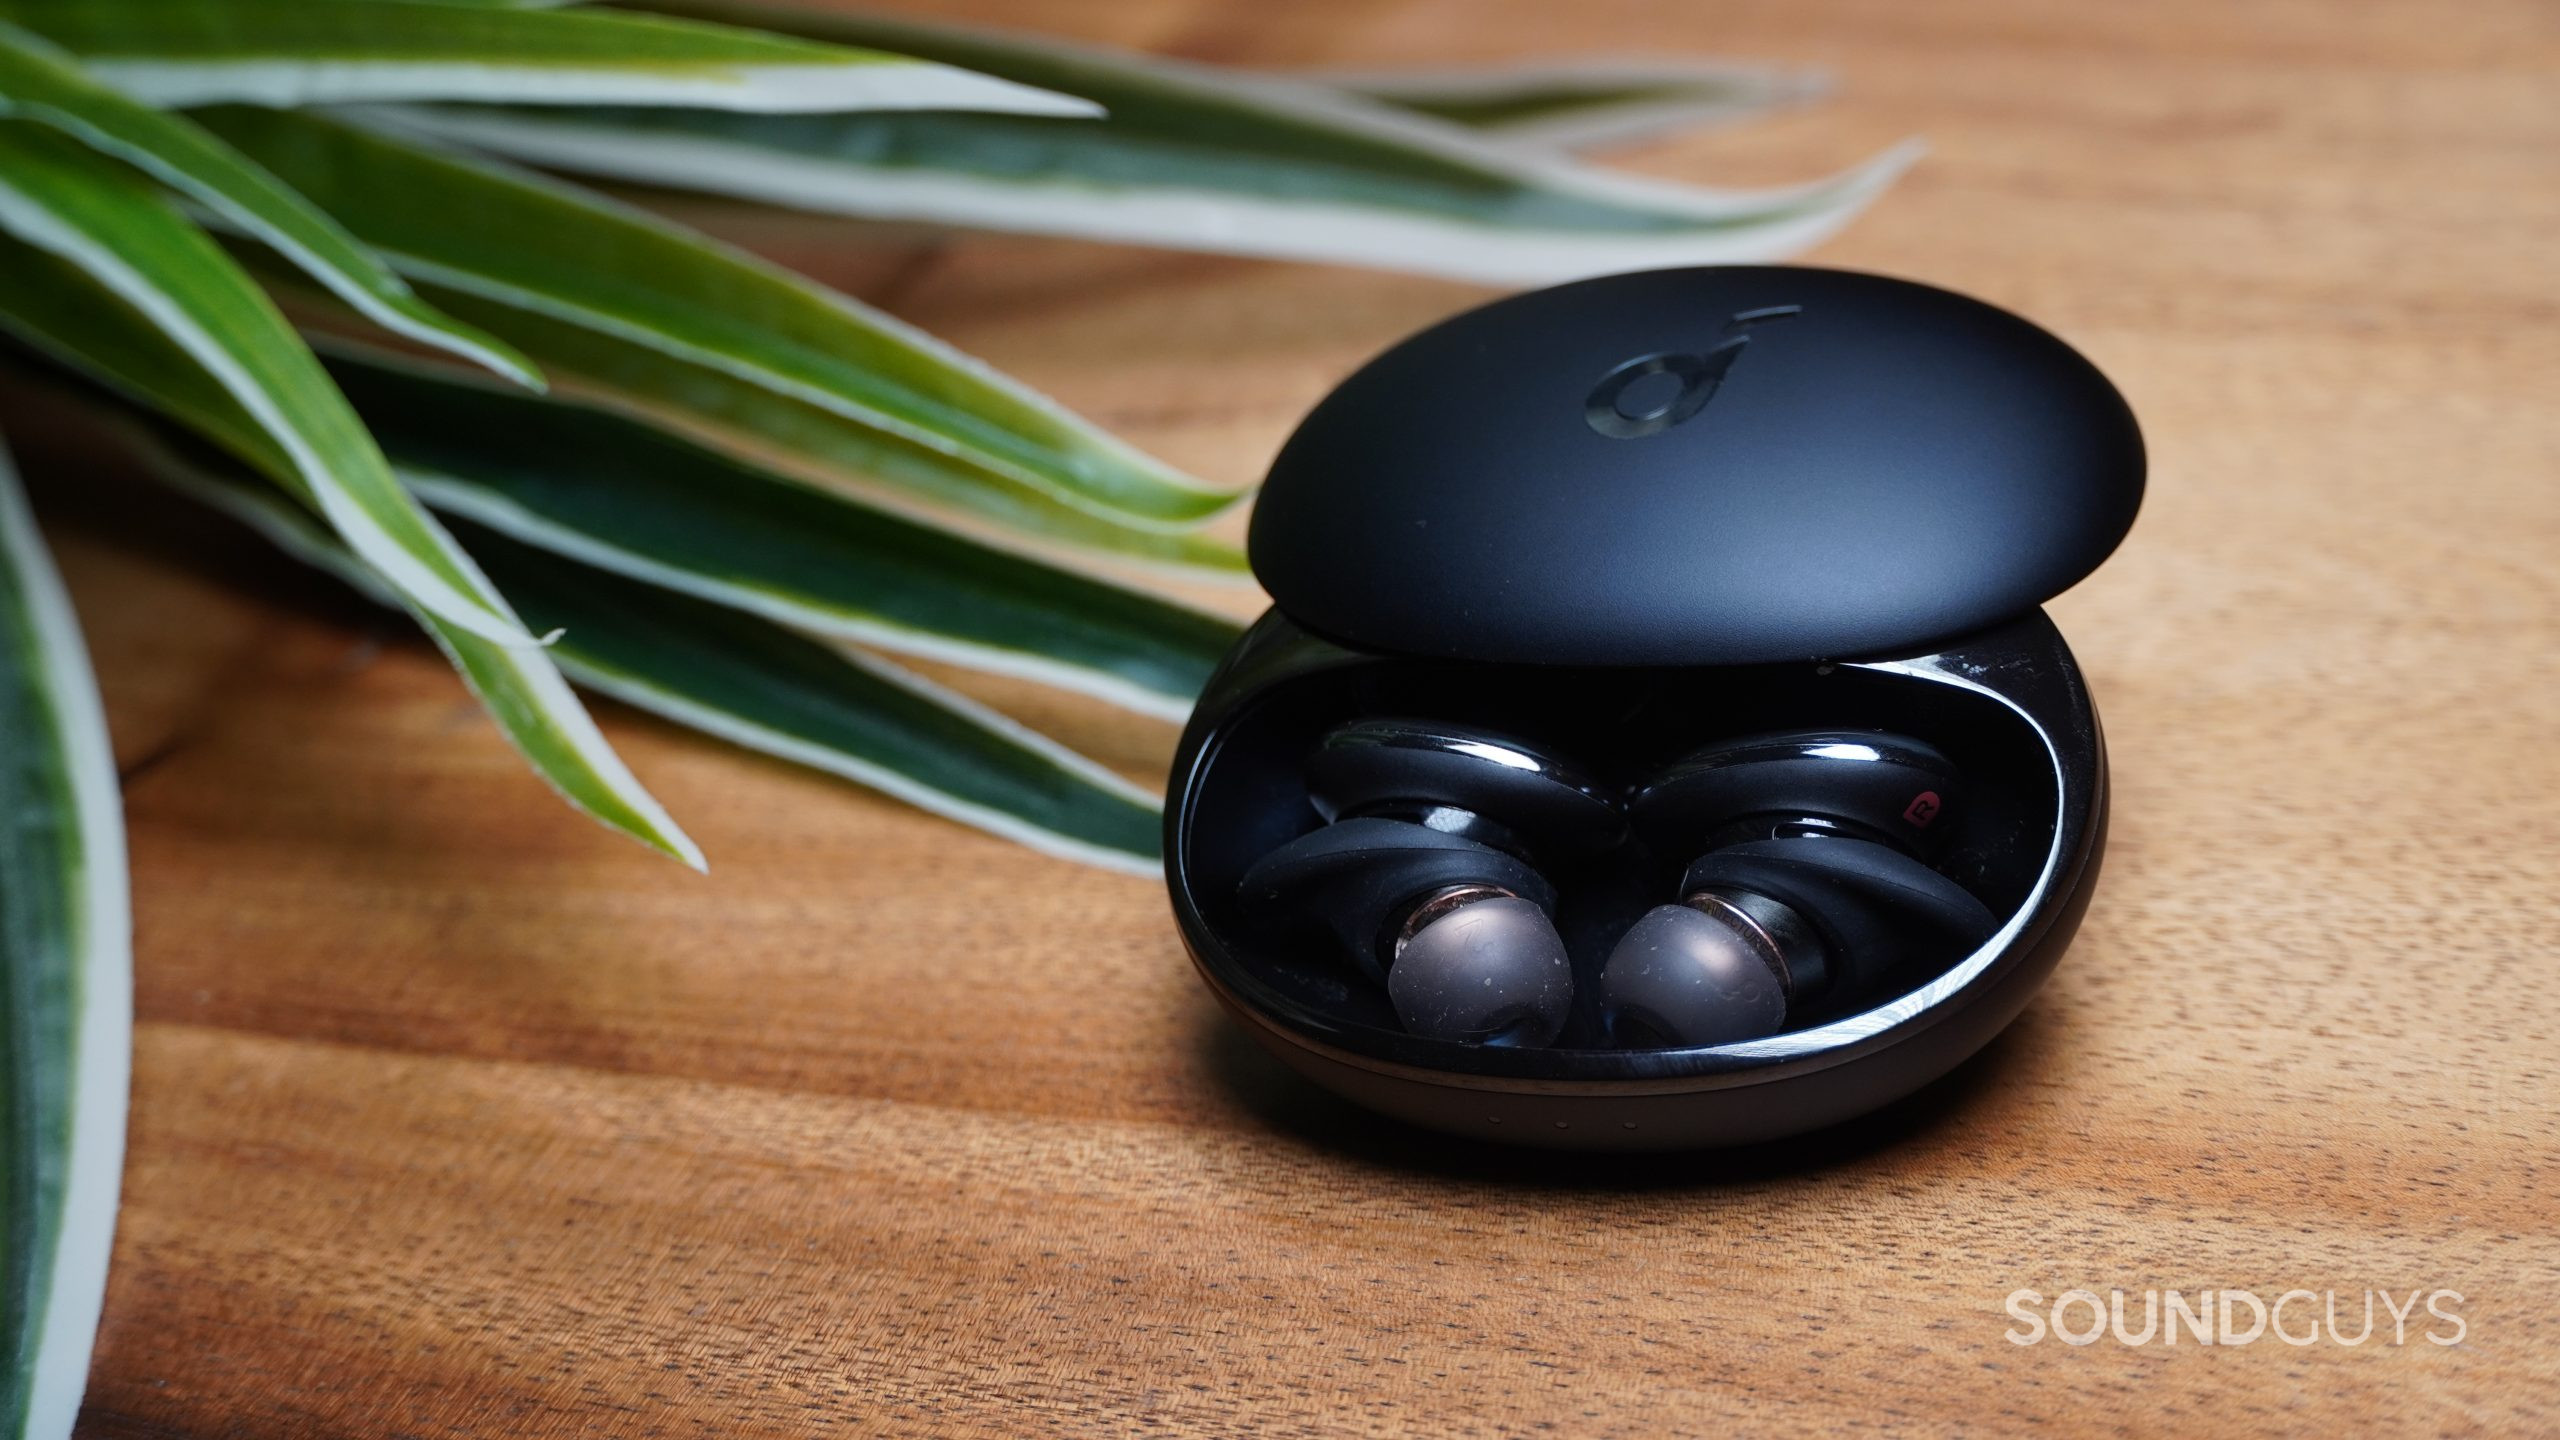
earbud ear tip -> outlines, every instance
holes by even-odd
[[[1477,901],[1457,907],[1417,930],[1398,952],[1386,978],[1390,999],[1406,1030],[1422,1036],[1487,1044],[1541,1047],[1553,1041],[1569,1016],[1573,976],[1565,947],[1546,911],[1528,900],[1507,897]]]
[[[1621,1045],[1680,1047],[1722,1044],[1775,1034],[1785,1027],[1788,1000],[1786,984],[1770,961],[1750,939],[1717,917],[1685,905],[1663,905],[1642,916],[1612,951],[1602,978],[1605,1008],[1613,1034]]]

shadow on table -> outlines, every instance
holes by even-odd
[[[1296,1074],[1260,1048],[1220,1012],[1201,1034],[1202,1061],[1230,1098],[1274,1132],[1367,1164],[1450,1179],[1586,1190],[1639,1190],[1752,1183],[1852,1165],[1960,1124],[2006,1084],[2018,1083],[2047,1026],[2039,1007],[2032,1006],[2008,1029],[1949,1075],[1876,1112],[1806,1135],[1719,1150],[1620,1154],[1543,1150],[1470,1140],[1422,1128],[1357,1107]]]

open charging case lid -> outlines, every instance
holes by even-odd
[[[1252,520],[1248,555],[1275,603],[1209,682],[1177,754],[1167,809],[1167,871],[1177,922],[1205,980],[1257,1039],[1309,1077],[1365,1105],[1446,1130],[1578,1149],[1735,1143],[1805,1130],[1872,1109],[1946,1072],[2013,1019],[2066,947],[2093,885],[2106,822],[2104,748],[2076,664],[2038,607],[2099,565],[2126,534],[2141,500],[2145,460],[2137,423],[2109,381],[2060,339],[2005,311],[1943,290],[1867,274],[1789,267],[1721,267],[1609,276],[1504,299],[1425,330],[1369,362],[1315,407],[1275,460]],[[1322,733],[1345,719],[1398,713],[1449,719],[1555,746],[1625,786],[1702,742],[1763,729],[1860,724],[1921,735],[1975,780],[1974,839],[1938,863],[2006,921],[1984,949],[1872,1008],[1752,1042],[1672,1050],[1617,1049],[1598,1035],[1595,1005],[1547,1050],[1479,1046],[1406,1034],[1343,958],[1300,937],[1261,933],[1238,913],[1234,887],[1251,861],[1315,826],[1302,765]],[[1659,894],[1669,856],[1636,855],[1567,881],[1558,920],[1581,968]]]
[[[1560,665],[1723,665],[1912,652],[2030,610],[2092,572],[2128,531],[2143,492],[2144,452],[2135,419],[2108,380],[2064,342],[2011,313],[1944,290],[1878,276],[1791,266],[1664,270],[1606,277],[1508,298],[1454,317],[1377,356],[1318,404],[1280,451],[1258,500],[1248,540],[1251,565],[1279,609],[1312,632],[1359,649],[1424,657]]]

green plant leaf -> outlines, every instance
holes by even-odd
[[[0,230],[69,263],[137,312],[201,369],[268,435],[290,464],[282,477],[399,590],[439,618],[500,643],[533,644],[469,560],[395,482],[379,451],[298,336],[236,263],[122,166],[30,121],[0,120]]]
[[[572,691],[553,658],[541,651],[496,644],[457,628],[411,604],[405,606],[434,640],[504,735],[535,772],[574,809],[700,872],[708,869],[701,850],[629,770]]]
[[[481,541],[532,612],[552,619],[580,638],[565,663],[581,684],[737,744],[837,775],[928,810],[1046,852],[1141,875],[1159,875],[1161,814],[1157,798],[1075,753],[976,703],[877,658],[828,647],[749,615],[573,566],[490,535]]]
[[[170,107],[232,101],[285,106],[373,100],[481,100],[540,105],[671,104],[763,111],[930,107],[977,108],[1060,115],[1090,114],[1091,103],[917,59],[677,19],[596,10],[511,8],[384,0],[0,0],[0,15],[75,53],[93,74],[140,100]]]
[[[755,617],[613,575],[466,525],[473,547],[530,614],[563,630],[553,654],[577,683],[732,743],[832,774],[1043,852],[1134,874],[1158,874],[1161,818],[1155,798],[1087,759],[973,702],[877,658],[835,649]],[[186,463],[164,450],[153,458],[162,478],[248,523],[291,553],[383,599],[378,583],[307,517],[230,468]]]
[[[960,531],[998,548],[1068,563],[1110,562],[1228,584],[1244,583],[1250,576],[1241,550],[1199,532],[1137,528],[1061,501],[1048,492],[704,365],[679,360],[619,337],[428,286],[439,302],[452,311],[507,326],[512,338],[537,358],[564,388],[651,424],[678,429],[706,444],[921,521]]]
[[[618,339],[812,405],[1115,519],[1166,528],[1195,524],[1238,498],[1182,475],[937,340],[797,275],[658,218],[545,178],[429,150],[312,115],[226,107],[201,116],[207,126],[325,207],[413,279]],[[507,315],[482,310],[483,323],[510,334]]]
[[[5,457],[0,454],[0,1434],[32,1440],[69,1437],[84,1388],[105,1287],[122,1164],[131,1040],[130,914],[117,771],[79,628]]]
[[[0,266],[25,282],[0,289],[0,326],[48,356],[144,408],[165,415],[225,447],[270,478],[291,486],[294,467],[282,444],[145,316],[55,257],[12,241],[0,241]],[[698,869],[704,864],[699,850],[624,766],[539,647],[493,641],[427,610],[369,570],[384,593],[397,596],[433,634],[512,743],[561,795],[586,814]]]
[[[1554,150],[1583,150],[1636,141],[1664,131],[1727,123],[1814,97],[1824,88],[1818,77],[1761,66],[1647,61],[1550,62],[1515,66],[1299,71],[1288,78],[1320,84],[1510,144]]]
[[[703,853],[629,771],[569,686],[551,652],[496,644],[450,625],[397,595],[307,515],[270,491],[257,490],[257,498],[270,519],[269,534],[288,516],[305,547],[318,546],[331,558],[331,569],[382,603],[407,610],[432,639],[519,754],[573,808],[699,871],[707,869]],[[155,472],[167,477],[175,465],[166,451],[151,455]]]
[[[14,26],[0,22],[0,115],[15,115],[52,126],[91,147],[135,166],[259,238],[368,319],[403,335],[459,355],[525,384],[538,385],[541,378],[521,356],[494,338],[442,316],[418,298],[398,275],[309,202],[188,120],[146,107],[90,80],[56,46]]]
[[[755,468],[605,411],[376,363],[338,360],[332,370],[413,491],[437,508],[580,561],[828,636],[1041,681],[1167,718],[1181,718],[1238,632],[1233,622],[1156,597],[1025,559]]]
[[[71,262],[0,233],[0,269],[16,282],[0,288],[0,331],[17,338],[33,351],[143,409],[162,413],[247,461],[281,487],[292,489],[294,468],[284,449],[184,349]]]
[[[1098,101],[1107,118],[1067,123],[1038,117],[954,114],[747,116],[696,109],[543,111],[522,107],[403,108],[403,123],[550,167],[828,212],[1420,271],[1498,283],[1539,283],[1627,269],[1776,258],[1816,243],[1846,222],[1913,158],[1907,145],[1811,186],[1747,192],[1710,190],[1600,171],[1308,82],[846,13],[710,0],[653,0],[649,7],[917,54]]]

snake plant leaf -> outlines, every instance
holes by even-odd
[[[1092,104],[925,60],[667,17],[575,9],[535,9],[374,0],[0,0],[0,16],[60,44],[100,79],[146,103],[176,107],[231,101],[285,106],[379,100],[480,100],[539,105],[676,104],[760,112],[926,107],[976,108],[1056,115],[1092,114]]]
[[[630,342],[814,406],[1117,520],[1165,529],[1196,524],[1238,498],[1183,475],[929,336],[790,272],[669,222],[550,179],[433,150],[318,116],[226,107],[202,115],[208,127],[310,196],[415,280]],[[483,309],[482,323],[509,335],[506,317]]]
[[[0,230],[72,265],[144,317],[221,387],[277,445],[290,464],[283,478],[401,592],[449,623],[501,643],[534,644],[464,554],[398,485],[375,444],[290,325],[234,261],[123,166],[33,122],[0,119]]]
[[[438,509],[577,560],[821,634],[1047,683],[1169,718],[1180,719],[1238,632],[1231,621],[1160,598],[1012,555],[732,460],[606,411],[376,363],[339,360],[332,371],[415,493]]]
[[[232,452],[269,479],[291,485],[293,463],[281,444],[146,317],[55,257],[11,241],[0,240],[0,267],[25,282],[0,288],[0,328],[133,404],[167,417]],[[618,758],[540,647],[497,642],[435,614],[367,568],[373,586],[412,610],[447,653],[504,733],[541,776],[577,809],[699,870],[702,853]]]
[[[886,661],[828,646],[756,617],[636,582],[465,525],[474,549],[532,616],[563,631],[551,654],[579,684],[740,746],[828,773],[1046,853],[1136,875],[1159,873],[1161,810],[1155,797],[1052,740]],[[382,599],[379,582],[303,514],[231,467],[186,463],[161,450],[153,467],[165,480],[246,522],[296,556]]]
[[[1097,100],[1106,118],[1072,123],[1036,116],[937,114],[736,115],[691,108],[398,107],[406,124],[551,168],[827,212],[1416,271],[1501,284],[1543,283],[1629,269],[1770,259],[1810,246],[1843,225],[1911,161],[1907,145],[1813,185],[1746,192],[1711,190],[1593,169],[1313,83],[874,17],[725,0],[649,0],[649,7],[918,55]]]
[[[398,275],[310,202],[186,119],[144,106],[88,78],[60,49],[22,29],[0,22],[0,113],[45,123],[106,154],[133,165],[256,236],[368,319],[420,342],[450,351],[525,384],[538,385],[541,378],[523,358],[494,338],[440,315],[418,298]]]
[[[105,1286],[122,1165],[132,1026],[130,919],[117,772],[79,628],[5,457],[0,457],[0,1434],[19,1440],[59,1440],[70,1435],[86,1379]]]
[[[1555,64],[1391,70],[1333,70],[1298,72],[1291,78],[1324,85],[1513,145],[1559,151],[1587,150],[1632,142],[1663,132],[1731,122],[1815,97],[1824,87],[1817,76],[1768,67],[1736,64],[1593,60]]]

